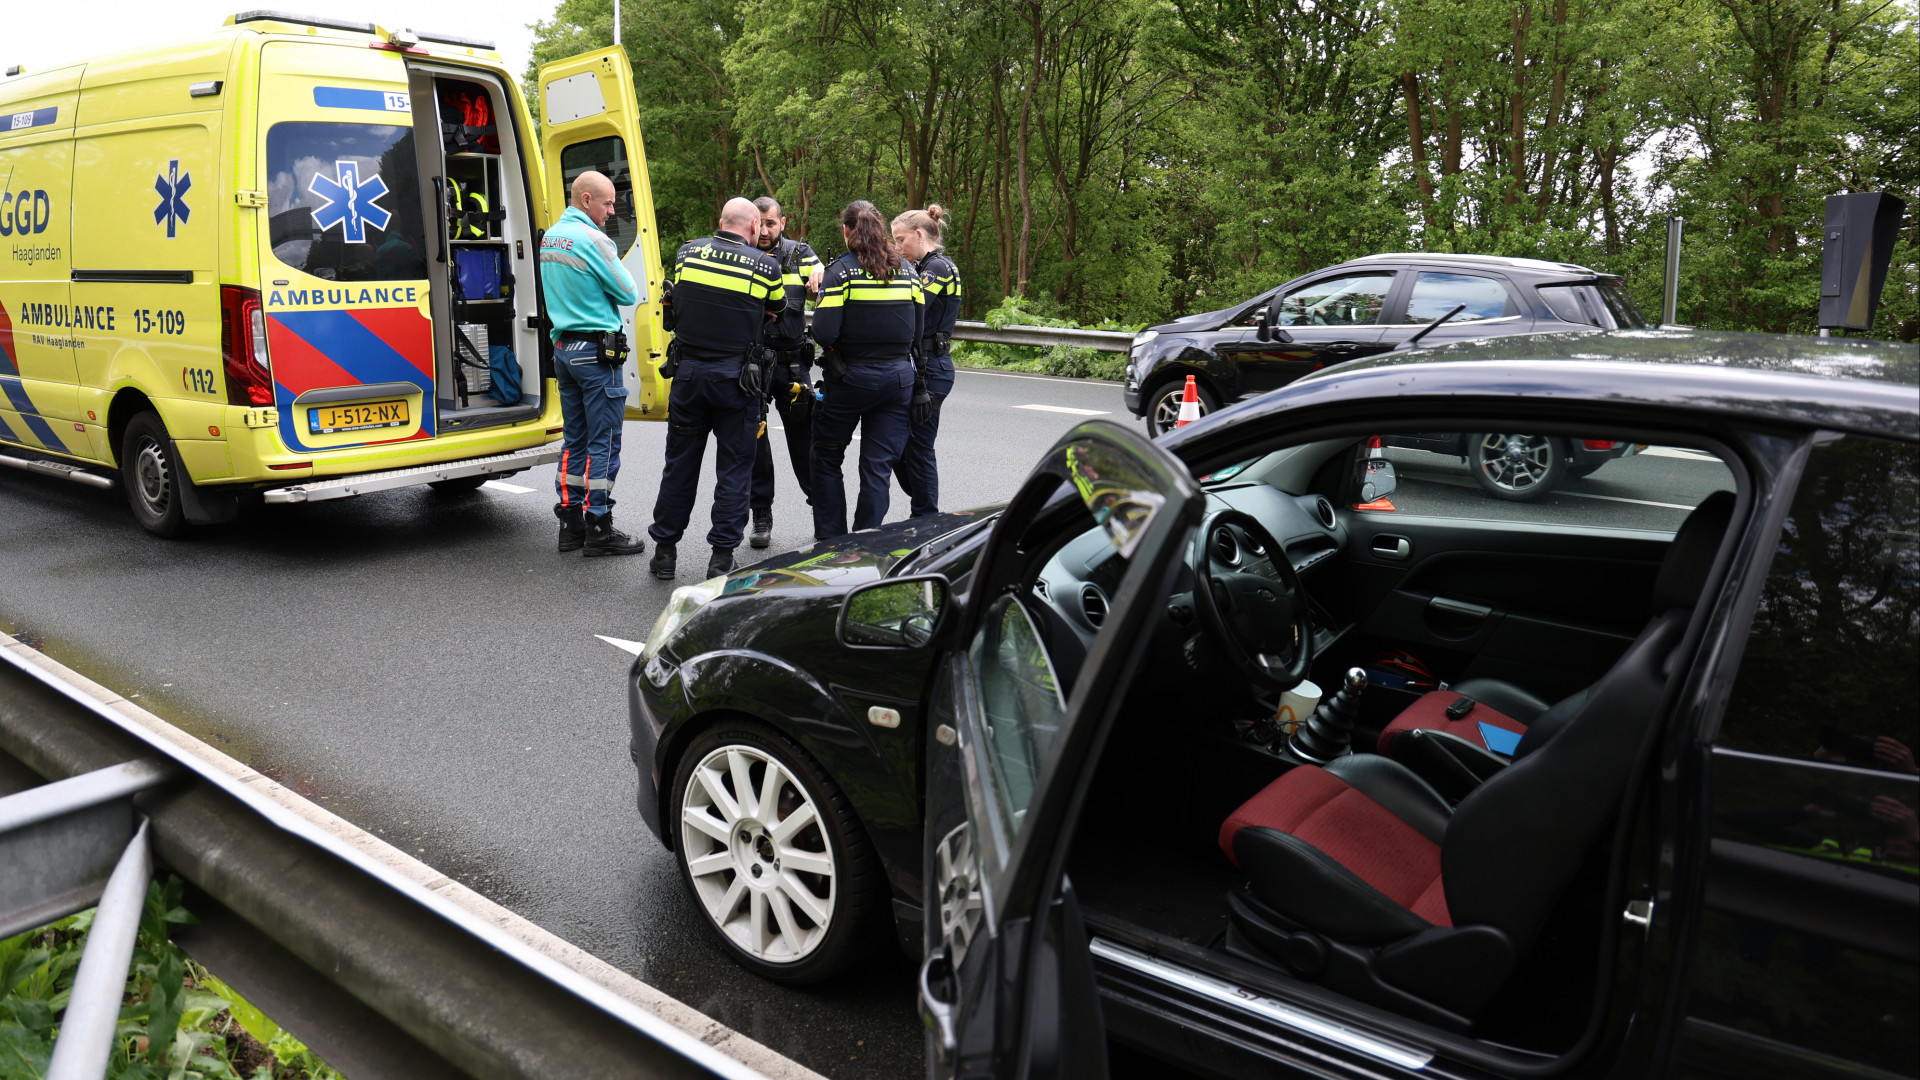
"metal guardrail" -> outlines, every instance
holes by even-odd
[[[960,340],[1046,348],[1061,345],[1124,353],[1129,351],[1135,335],[1127,332],[1017,325],[1008,325],[995,329],[983,321],[956,321],[954,338]]]
[[[1127,332],[1017,325],[1008,325],[996,328],[982,321],[958,320],[955,325],[954,339],[959,340],[1043,348],[1058,346],[1069,346],[1115,352],[1129,352],[1135,335]],[[815,312],[807,310],[805,322],[810,326]]]
[[[198,757],[165,736],[179,732],[112,695],[41,671],[37,654],[0,636],[0,932],[13,933],[100,904],[53,1060],[56,1073],[79,1080],[100,1075],[113,1032],[149,870],[175,872],[189,884],[185,905],[199,920],[173,934],[181,947],[354,1080],[451,1077],[500,1078],[644,1077],[755,1080],[763,1075],[398,871],[349,840],[358,831],[316,809],[304,814],[248,784],[263,779],[230,761]]]

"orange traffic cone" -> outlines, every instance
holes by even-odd
[[[1201,412],[1195,376],[1187,374],[1177,422],[1175,428],[1183,427],[1201,418]]]

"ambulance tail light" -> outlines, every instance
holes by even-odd
[[[245,406],[273,405],[274,397],[270,372],[265,320],[259,292],[253,289],[235,286],[221,286],[222,349],[230,404]]]

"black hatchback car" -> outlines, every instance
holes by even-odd
[[[1308,274],[1230,308],[1188,316],[1146,329],[1134,337],[1124,394],[1128,410],[1145,419],[1150,435],[1163,434],[1175,425],[1186,376],[1195,376],[1202,413],[1278,388],[1326,366],[1395,349],[1457,306],[1463,308],[1421,341],[1431,345],[1478,338],[1579,329],[1638,329],[1649,325],[1626,294],[1622,279],[1570,263],[1479,255],[1407,253],[1367,256]]]
[[[1920,772],[1920,359],[1911,345],[1675,331],[1616,331],[1482,340],[1346,363],[1156,441],[1100,421],[1070,431],[1001,510],[867,532],[677,591],[629,676],[640,814],[677,858],[717,940],[747,967],[796,983],[824,977],[891,933],[918,955],[930,1076],[1104,1077],[1110,1040],[1169,1063],[1165,1072],[1227,1077],[1912,1076],[1920,1067]],[[1611,495],[1515,504],[1396,474],[1374,435],[1505,429],[1618,440],[1649,449],[1608,468]]]

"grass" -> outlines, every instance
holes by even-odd
[[[340,1075],[171,942],[169,926],[196,921],[180,904],[183,887],[178,878],[150,884],[106,1075],[109,1080],[341,1080]],[[0,1080],[43,1080],[93,918],[92,909],[0,941]]]

